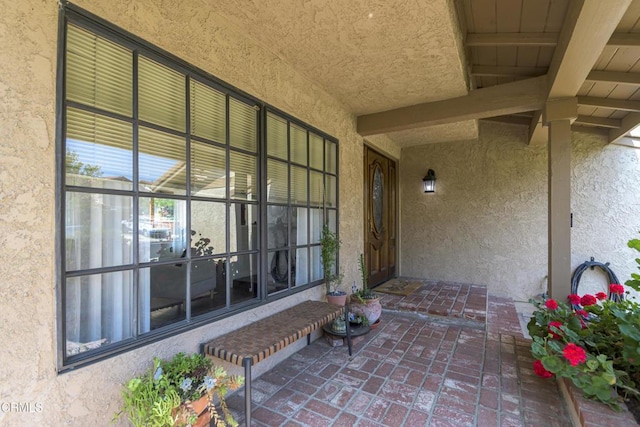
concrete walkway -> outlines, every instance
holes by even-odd
[[[323,338],[314,342],[253,382],[254,409],[252,426],[453,426],[571,426],[569,415],[556,382],[539,378],[533,373],[530,340],[524,338],[514,304],[511,300],[488,296],[485,288],[473,285],[422,281],[424,285],[407,297],[384,294],[382,323],[356,343],[351,361],[346,347],[331,347]],[[243,422],[243,394],[229,396],[228,403],[239,421]]]

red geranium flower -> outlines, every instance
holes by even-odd
[[[586,351],[582,348],[573,343],[569,343],[564,349],[563,352],[564,357],[570,362],[571,366],[577,366],[577,365],[585,362],[587,357]]]
[[[599,292],[595,295],[598,300],[603,300],[607,299],[607,294],[604,292]]]
[[[536,360],[533,365],[535,374],[543,378],[549,378],[554,376],[554,374],[546,370],[543,365],[541,361],[542,360]]]
[[[564,325],[561,322],[557,321],[552,321],[548,323],[548,329],[549,333],[551,333],[554,339],[561,339],[562,337],[551,328],[554,327],[560,330],[560,327]]]
[[[620,295],[624,294],[624,286],[619,284],[610,284],[610,291],[611,293]]]
[[[596,297],[592,296],[594,295],[586,294],[580,300],[580,305],[585,306],[595,305],[597,302]]]
[[[550,299],[545,302],[545,306],[549,309],[551,310],[555,310],[558,308],[558,304],[554,299]]]
[[[576,294],[571,294],[567,296],[571,304],[575,305],[579,305],[580,303],[580,296]]]
[[[584,318],[588,317],[589,315],[589,313],[584,310],[580,309],[575,311],[576,313]]]

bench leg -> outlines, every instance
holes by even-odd
[[[245,375],[245,426],[250,427],[251,425],[251,374],[252,358],[248,357],[243,359],[243,363]]]
[[[346,338],[348,346],[348,350],[349,356],[352,356],[352,348],[351,333],[350,329],[349,312],[349,305],[345,303],[345,314]]]

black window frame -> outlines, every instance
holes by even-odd
[[[57,367],[60,374],[194,329],[318,286],[324,281],[318,280],[271,295],[267,294],[266,266],[268,257],[266,220],[267,214],[266,177],[267,169],[266,130],[267,112],[271,112],[323,138],[336,145],[335,173],[336,187],[335,226],[338,233],[339,221],[338,197],[339,183],[339,140],[262,101],[136,36],[74,5],[64,4],[59,13],[56,95],[56,285]],[[253,300],[193,318],[141,334],[137,330],[137,307],[134,311],[135,337],[113,343],[105,347],[71,356],[66,355],[65,315],[66,311],[65,289],[67,277],[81,274],[84,270],[69,275],[65,268],[65,198],[69,188],[65,186],[65,132],[66,108],[71,105],[85,111],[104,113],[98,109],[65,100],[66,50],[66,39],[67,27],[70,23],[134,51],[134,56],[141,54],[186,76],[186,93],[191,79],[224,93],[227,98],[232,97],[256,107],[257,156],[258,198],[254,203],[244,200],[236,200],[237,203],[247,203],[257,205],[259,222],[258,249],[234,254],[255,253],[259,267],[259,289],[257,297]],[[187,156],[187,183],[189,180],[191,134],[189,130],[188,113],[189,109],[187,97],[187,128],[185,132]],[[187,200],[187,225],[190,226],[190,207],[191,195],[187,184],[185,197],[172,196],[168,197],[178,200]],[[134,67],[133,87],[134,121],[141,122],[137,119],[136,72]],[[116,267],[104,267],[87,270],[94,273],[127,270],[123,265]],[[133,273],[150,263],[140,263],[134,246]],[[108,193],[95,188],[73,188],[87,194]],[[227,115],[226,167],[228,172],[230,150]],[[225,253],[229,258],[229,222],[227,218],[225,236],[226,244]],[[233,201],[227,192],[225,202],[228,212]],[[138,144],[136,131],[133,140],[134,160]],[[325,150],[323,148],[323,174],[326,172]],[[136,305],[138,297],[136,284],[133,297]],[[137,178],[137,166],[134,161],[134,181]],[[139,213],[134,207],[134,218]],[[145,197],[144,193],[134,197]],[[132,193],[139,192],[134,188]]]

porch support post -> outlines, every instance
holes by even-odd
[[[548,149],[548,289],[551,297],[563,301],[570,292],[571,286],[571,124],[577,117],[577,97],[550,100],[546,104],[543,113],[543,123],[549,128]]]

